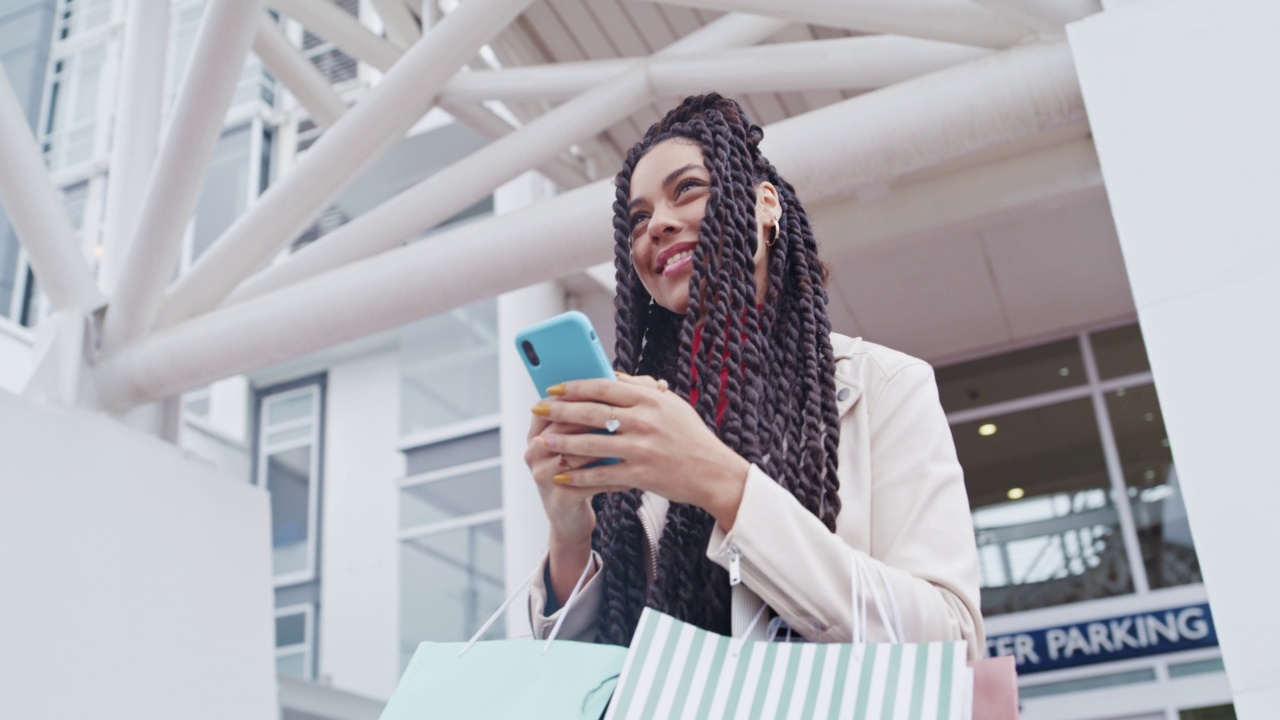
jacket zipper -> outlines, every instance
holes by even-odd
[[[741,583],[741,553],[736,545],[730,545],[727,553],[729,561],[729,582],[731,588]]]
[[[772,596],[780,598],[785,596],[774,583],[765,575],[757,571],[744,556],[736,545],[731,544],[727,552],[729,563],[729,579],[731,588],[741,583],[741,574],[744,563],[755,578],[755,584],[762,587]],[[796,614],[790,606],[778,603],[769,605],[780,616],[795,616]]]
[[[656,538],[656,531],[650,523],[647,517],[647,512],[642,505],[637,513],[648,542],[650,553],[651,571],[647,577],[656,577],[656,573],[658,561],[658,538]]]

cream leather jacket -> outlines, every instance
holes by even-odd
[[[792,496],[756,466],[751,467],[734,527],[727,534],[717,524],[706,552],[710,558],[727,569],[735,565],[742,582],[732,589],[732,628],[739,637],[763,601],[795,631],[813,642],[848,642],[852,636],[852,552],[881,565],[898,606],[907,641],[967,640],[972,658],[986,652],[979,598],[977,551],[963,477],[929,364],[862,339],[833,334],[837,407],[842,420],[838,468],[842,505],[834,535]],[[559,638],[593,641],[602,585],[598,572],[582,589],[565,618]],[[544,638],[563,610],[545,616],[547,591],[540,572],[530,590],[530,615],[535,636]],[[662,534],[668,501],[646,493],[639,513],[652,549]],[[888,635],[873,610],[868,612],[868,640],[884,642]],[[751,637],[763,638],[764,622],[759,622]]]

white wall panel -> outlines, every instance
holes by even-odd
[[[1280,694],[1280,656],[1274,642],[1280,635],[1280,617],[1267,602],[1277,588],[1270,559],[1280,552],[1280,525],[1274,521],[1280,495],[1271,449],[1280,426],[1274,409],[1280,405],[1280,378],[1275,369],[1280,346],[1275,330],[1280,313],[1280,213],[1280,147],[1274,129],[1280,125],[1280,6],[1267,0],[1240,0],[1209,4],[1188,0],[1143,0],[1115,7],[1067,28],[1152,367],[1239,716],[1246,720],[1274,717],[1275,700]]]
[[[4,589],[0,596],[0,718],[262,719],[278,718],[274,657],[268,498],[262,490],[219,475],[209,465],[187,457],[181,449],[131,430],[103,416],[46,405],[0,391],[0,566]]]

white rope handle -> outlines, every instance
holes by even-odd
[[[506,600],[480,628],[472,637],[459,653],[459,657],[465,654],[508,608],[513,601],[530,585],[542,567],[541,562]]]
[[[541,654],[545,655],[549,649],[552,642],[558,634],[565,619],[568,615],[568,609],[577,597],[586,580],[594,564],[594,554],[588,557],[588,562],[568,598],[560,610],[560,615],[547,638]]]
[[[905,642],[905,634],[898,605],[889,582],[888,576],[882,564],[863,559],[862,554],[855,550],[851,550],[851,582],[853,613],[851,625],[851,642],[856,643],[864,643],[868,641],[867,605],[869,600],[875,607],[881,623],[888,635],[889,642],[895,644]],[[877,584],[868,565],[873,566],[878,572],[880,584],[884,590],[884,598],[875,586]],[[859,585],[865,586],[867,592],[859,592]]]
[[[768,605],[762,603],[760,608],[756,612],[741,636],[734,638],[733,637],[731,655],[736,658],[740,653],[742,648],[748,640],[752,631],[768,608]]]

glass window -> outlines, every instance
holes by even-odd
[[[201,188],[194,215],[191,251],[189,261],[193,263],[246,210],[250,197],[250,143],[251,125],[245,125],[225,132],[219,140]]]
[[[1150,369],[1141,332],[1137,324],[1120,328],[1098,332],[1091,335],[1091,341],[1100,379],[1107,379],[1149,371]]]
[[[467,641],[497,609],[505,598],[502,522],[493,521],[405,541],[401,548],[401,668],[406,666],[421,641]],[[486,639],[502,638],[505,633],[504,624],[498,621],[487,632]]]
[[[312,620],[314,613],[314,607],[308,604],[277,608],[275,622],[276,668],[279,673],[307,679],[311,679],[311,663],[313,643],[312,638]]]
[[[1077,340],[1071,339],[938,369],[936,373],[941,401],[948,413],[1080,385],[1087,382]]]
[[[272,453],[266,456],[266,474],[265,485],[271,496],[273,564],[276,575],[307,571],[310,519],[311,478],[313,470],[311,463],[312,448],[308,445],[290,450]]]
[[[1114,434],[1148,578],[1152,588],[1202,582],[1201,574],[1156,391],[1152,384],[1137,387],[1118,389],[1106,395],[1106,403]]]
[[[482,468],[442,477],[418,484],[406,485],[401,494],[401,529],[408,529],[458,517],[502,508],[502,491],[500,462],[498,458],[494,458]]]
[[[53,64],[43,146],[49,166],[54,170],[91,160],[95,154],[96,122],[99,114],[98,99],[106,56],[106,44],[100,43],[70,53]]]
[[[1132,592],[1132,584],[1098,428],[1091,400],[1087,398],[953,425],[952,431],[966,479],[979,548],[983,614],[993,615]]]
[[[11,317],[14,306],[15,289],[18,285],[20,267],[18,262],[20,254],[16,235],[4,214],[0,208],[0,316]]]
[[[498,361],[496,300],[489,299],[402,327],[400,332],[401,406],[401,434],[408,435],[492,414],[498,413]]]
[[[1180,710],[1178,716],[1180,720],[1236,720],[1237,717],[1232,704],[1184,710]]]
[[[321,380],[314,380],[303,385],[266,391],[259,396],[257,482],[267,489],[271,497],[272,547],[274,572],[278,586],[307,582],[314,579],[317,543],[316,528],[320,476]]]

